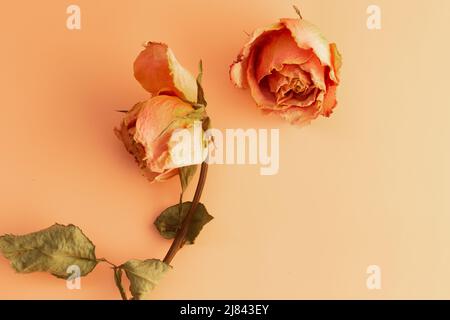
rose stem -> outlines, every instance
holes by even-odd
[[[208,166],[207,162],[202,162],[201,169],[199,179],[197,185],[192,204],[188,212],[183,221],[181,226],[176,235],[163,261],[163,262],[169,265],[179,250],[184,245],[186,236],[188,229],[196,208],[200,200],[203,189],[206,181]]]
[[[302,15],[300,10],[297,6],[293,5],[294,9],[300,18],[301,19],[303,19]]]

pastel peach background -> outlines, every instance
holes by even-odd
[[[203,201],[216,219],[205,228],[196,245],[182,250],[173,261],[174,268],[151,296],[155,299],[186,298],[268,298],[272,299],[331,298],[450,298],[450,102],[448,85],[450,46],[447,40],[450,27],[450,2],[446,0],[344,0],[296,0],[305,17],[319,26],[330,41],[336,42],[344,58],[342,85],[338,93],[340,103],[331,119],[321,119],[304,129],[294,128],[276,118],[258,113],[248,93],[233,88],[228,79],[227,68],[247,38],[245,34],[280,17],[295,17],[291,1],[215,1],[205,0],[173,1],[132,0],[22,1],[2,3],[0,14],[1,43],[0,62],[1,107],[2,111],[0,173],[0,233],[24,234],[44,228],[56,222],[78,224],[97,246],[97,255],[119,263],[131,258],[162,258],[170,243],[159,236],[151,223],[162,209],[177,202],[178,179],[162,184],[149,185],[111,131],[122,116],[113,110],[127,108],[148,96],[132,76],[132,62],[146,40],[164,41],[171,46],[181,63],[194,72],[201,57],[205,68],[204,82],[211,116],[216,128],[280,128],[281,148],[279,175],[261,177],[257,166],[211,166]],[[66,290],[65,282],[45,274],[17,275],[5,259],[0,257],[0,298],[89,299],[119,299],[110,269],[102,264],[82,281],[82,290]],[[67,5],[77,3],[82,9],[82,31],[68,31],[65,26]],[[382,291],[369,291],[365,286],[367,265],[378,264],[382,270]],[[371,31],[366,28],[366,8],[373,3],[382,7],[382,31]]]

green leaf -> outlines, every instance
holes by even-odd
[[[130,282],[130,291],[134,300],[142,300],[150,292],[155,288],[163,276],[171,267],[165,263],[157,259],[138,260],[132,259],[119,267],[124,270]]]
[[[188,166],[179,168],[179,172],[180,180],[182,188],[182,193],[184,193],[184,192],[195,174],[195,173],[197,169],[197,165],[190,165],[192,166]]]
[[[157,229],[162,236],[167,239],[171,239],[175,238],[177,232],[181,226],[184,218],[188,212],[193,202],[184,202],[182,205],[182,210],[180,210],[180,205],[175,205],[168,208],[161,213],[154,223]],[[199,203],[196,208],[186,235],[186,243],[193,244],[197,236],[198,236],[204,225],[211,221],[213,217],[209,215],[204,205]]]
[[[205,99],[204,91],[202,86],[203,70],[203,65],[201,60],[200,59],[199,66],[199,73],[197,79],[197,89],[198,87],[197,94],[197,104],[205,107],[207,106],[207,102]]]
[[[119,290],[121,296],[123,300],[128,300],[127,296],[122,284],[122,273],[123,273],[121,268],[114,268],[114,280],[116,285]]]
[[[81,229],[71,224],[67,226],[56,224],[46,229],[22,236],[8,235],[0,236],[0,251],[6,258],[10,260],[13,268],[19,273],[44,272],[48,272],[60,278],[66,278],[70,275],[66,272],[68,267],[72,265],[77,265],[80,269],[80,276],[84,276],[91,272],[97,264],[97,260],[95,254],[95,247],[91,241],[84,235]]]

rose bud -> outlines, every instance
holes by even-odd
[[[167,45],[162,43],[148,42],[143,50],[136,59],[134,63],[134,73],[135,77],[142,86],[145,89],[154,96],[164,94],[177,96],[184,100],[191,102],[196,102],[198,89],[196,80],[191,73],[180,65],[172,51]]]
[[[204,108],[195,109],[192,105],[183,101],[177,97],[164,95],[158,95],[147,101],[136,104],[125,116],[120,127],[115,129],[116,135],[124,144],[128,152],[133,155],[146,177],[151,181],[164,181],[178,174],[178,168],[201,163],[204,159],[206,144],[202,128],[203,121],[207,118]],[[174,139],[179,129],[186,129],[190,136],[189,145],[184,144],[180,139]],[[179,151],[184,147],[184,158],[180,161]],[[200,152],[200,156],[193,153]],[[195,133],[196,128],[199,132]]]
[[[250,88],[251,94],[260,109],[268,113],[275,113],[292,124],[305,125],[309,123],[320,115],[329,117],[336,105],[336,89],[339,83],[339,71],[341,64],[341,57],[334,43],[329,44],[316,27],[302,19],[281,19],[279,23],[255,30],[230,68],[230,77],[235,86],[242,88]]]

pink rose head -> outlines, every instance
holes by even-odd
[[[128,152],[133,155],[146,177],[151,181],[164,181],[178,174],[178,168],[201,163],[204,159],[204,153],[207,147],[201,124],[206,117],[204,108],[194,109],[192,105],[183,101],[177,97],[161,95],[154,97],[147,101],[136,104],[125,116],[120,127],[115,129],[116,135],[124,144]],[[182,141],[175,136],[179,131],[183,128],[190,138],[187,145],[181,145]],[[182,162],[179,155],[180,150],[184,152]],[[200,152],[200,157],[193,154],[196,150]],[[199,133],[193,132],[198,125]]]
[[[252,96],[259,107],[265,112],[277,114],[291,123],[302,126],[310,123],[320,115],[329,117],[336,105],[336,89],[339,84],[339,71],[341,64],[341,57],[334,43],[329,44],[316,27],[302,19],[281,19],[279,23],[255,30],[236,60],[230,67],[230,77],[235,86],[242,88],[250,88]]]

